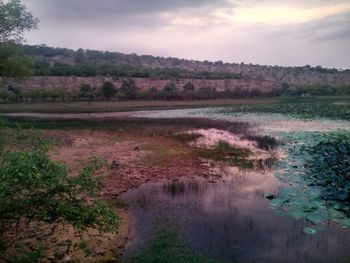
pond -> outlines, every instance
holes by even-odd
[[[157,118],[190,117],[200,117],[249,122],[256,132],[276,137],[285,142],[280,149],[285,155],[273,169],[254,170],[250,169],[242,170],[234,167],[224,166],[217,166],[218,179],[190,176],[174,181],[150,182],[123,194],[119,197],[131,204],[129,211],[135,219],[132,239],[127,246],[126,257],[146,248],[159,230],[164,227],[173,229],[182,241],[196,251],[223,262],[343,262],[350,257],[350,233],[349,228],[342,227],[331,220],[322,223],[322,231],[312,231],[314,226],[308,217],[300,216],[299,210],[288,213],[281,213],[266,196],[268,192],[276,198],[284,190],[298,185],[297,190],[303,191],[308,199],[308,188],[303,181],[293,182],[290,178],[303,172],[300,163],[296,166],[294,162],[300,158],[289,153],[291,149],[321,138],[325,133],[340,130],[350,132],[350,125],[349,121],[324,120],[302,120],[280,114],[225,114],[214,108],[207,109],[176,110],[144,112],[134,112],[133,116]],[[214,138],[252,149],[250,142],[236,140],[237,136],[213,129],[199,131],[210,145],[217,142]],[[291,203],[304,203],[304,195],[300,195],[298,200],[287,200]],[[204,145],[202,136],[193,146]],[[318,212],[323,213],[326,208]],[[298,216],[291,216],[292,212]],[[293,168],[293,174],[289,171]]]
[[[269,208],[269,202],[264,195],[265,191],[276,192],[283,185],[268,171],[262,172],[243,171],[233,168],[226,167],[221,169],[222,179],[213,181],[209,178],[195,177],[184,178],[177,181],[149,182],[136,189],[123,194],[121,198],[131,203],[130,212],[135,219],[132,240],[127,247],[126,256],[131,255],[146,247],[160,227],[171,227],[176,231],[181,240],[197,251],[219,260],[247,262],[341,262],[350,255],[348,248],[350,241],[349,231],[343,230],[336,226],[327,229],[314,235],[304,234],[304,228],[308,224],[302,220],[298,221],[291,217],[276,215],[273,210]]]
[[[176,232],[180,240],[196,251],[223,262],[343,262],[350,258],[350,231],[349,206],[343,207],[333,202],[330,207],[324,200],[319,200],[319,189],[315,186],[310,187],[310,182],[303,176],[306,159],[299,149],[303,146],[316,145],[331,132],[339,131],[350,134],[350,122],[344,120],[310,119],[305,120],[281,114],[263,113],[227,113],[221,107],[213,108],[115,113],[77,114],[14,114],[17,116],[39,118],[87,119],[112,118],[124,116],[154,118],[196,118],[200,117],[241,122],[248,122],[252,131],[257,134],[271,136],[283,142],[275,156],[279,161],[272,164],[243,170],[226,165],[214,164],[218,176],[205,178],[189,174],[181,179],[173,181],[148,182],[135,189],[122,194],[119,198],[130,204],[129,211],[134,219],[133,236],[126,248],[126,258],[146,249],[159,231],[165,228],[170,228]],[[235,134],[214,128],[187,131],[201,136],[195,142],[189,143],[194,147],[211,147],[221,141],[247,149],[263,160],[268,160],[267,152],[257,148],[254,143]]]

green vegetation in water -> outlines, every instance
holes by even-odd
[[[213,263],[218,262],[207,257],[203,255],[197,253],[187,247],[179,241],[175,233],[168,231],[160,231],[153,241],[148,249],[144,251],[140,254],[130,259],[129,263],[165,263],[163,262],[172,263],[189,263],[187,262],[196,263]]]
[[[228,113],[270,113],[285,114],[289,115],[293,117],[309,119],[315,118],[319,118],[338,119],[350,120],[350,104],[335,104],[335,102],[340,102],[345,100],[334,99],[324,100],[315,98],[312,100],[304,100],[300,99],[282,100],[277,103],[266,104],[252,105],[236,105],[224,108],[219,112]]]
[[[314,185],[322,187],[322,198],[326,200],[337,200],[350,202],[350,134],[331,134],[324,140],[311,147],[304,147],[305,154],[309,156],[305,165],[307,170],[306,175],[310,177],[314,180]],[[350,206],[346,209],[349,210]]]
[[[248,159],[250,152],[248,149],[244,149],[236,147],[224,141],[220,141],[214,148],[196,148],[194,151],[196,155],[202,158],[216,161],[231,165],[236,166],[243,168],[253,168],[253,162]]]
[[[305,234],[313,234],[324,229],[331,222],[337,222],[341,227],[345,228],[350,227],[350,204],[349,200],[350,186],[349,166],[350,154],[350,134],[345,132],[340,132],[328,134],[311,132],[312,133],[292,133],[288,135],[288,139],[299,143],[289,148],[289,158],[279,165],[285,170],[285,174],[276,174],[276,177],[290,185],[290,187],[280,189],[278,197],[270,201],[271,206],[279,214],[291,216],[298,220],[304,219],[312,225],[304,229]]]

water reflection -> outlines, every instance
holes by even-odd
[[[268,202],[264,196],[265,191],[277,193],[281,183],[277,181],[271,172],[241,171],[237,168],[229,167],[220,168],[221,179],[196,177],[183,179],[175,181],[166,181],[155,183],[148,183],[137,189],[125,193],[121,198],[130,201],[134,204],[130,209],[135,218],[134,237],[127,249],[127,254],[131,254],[147,245],[160,225],[165,222],[176,230],[180,237],[195,249],[219,259],[232,260],[239,260],[245,262],[343,262],[345,258],[350,256],[348,248],[350,241],[349,231],[341,230],[335,227],[311,236],[304,233],[305,222],[284,216],[277,216],[268,206]]]

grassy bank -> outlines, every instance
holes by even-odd
[[[239,105],[250,104],[265,104],[277,101],[273,99],[220,99],[216,100],[208,100],[186,101],[99,101],[90,103],[86,102],[48,103],[22,103],[0,104],[0,112],[4,113],[27,112],[50,113],[82,113],[105,112],[120,112],[124,111],[147,110],[166,109],[189,108],[212,106]]]

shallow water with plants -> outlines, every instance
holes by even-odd
[[[332,119],[299,116],[280,112],[262,112],[257,110],[248,112],[233,112],[218,108],[143,112],[133,113],[137,116],[159,118],[200,117],[233,121],[246,121],[256,134],[265,135],[275,138],[280,142],[277,151],[281,153],[277,162],[273,162],[272,167],[235,167],[230,163],[215,165],[216,178],[190,177],[178,180],[146,183],[137,189],[129,191],[120,197],[130,203],[130,211],[135,218],[134,237],[128,246],[126,256],[130,255],[147,248],[161,226],[175,231],[181,241],[186,244],[193,250],[221,262],[344,262],[350,258],[349,246],[350,242],[349,170],[350,122],[343,117]],[[219,139],[210,142],[215,144],[222,139],[234,144],[237,137],[213,130],[204,130],[196,139],[198,144],[209,132]],[[250,148],[242,137],[238,145]]]

